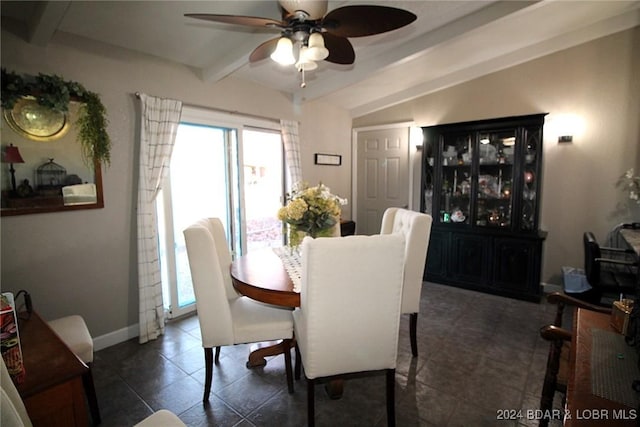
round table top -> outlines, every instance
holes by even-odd
[[[231,263],[231,275],[234,288],[241,294],[258,301],[286,307],[298,307],[300,303],[300,293],[293,291],[293,284],[280,258],[270,247],[241,256]]]

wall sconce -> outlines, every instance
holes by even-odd
[[[556,135],[558,144],[569,144],[574,142],[574,137],[580,138],[584,133],[585,127],[584,118],[575,114],[559,114],[551,117],[548,123],[549,127],[550,135]]]
[[[409,143],[412,148],[412,151],[421,151],[424,141],[424,137],[423,132],[421,127],[413,126],[410,128],[409,139]]]

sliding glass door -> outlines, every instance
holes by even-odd
[[[264,247],[278,247],[283,245],[282,223],[276,217],[277,212],[283,203],[284,180],[283,145],[280,133],[268,132],[261,130],[244,130],[243,137],[244,192],[246,224],[246,244],[247,252]]]
[[[277,209],[282,204],[284,189],[283,145],[275,123],[262,123],[262,127],[248,127],[244,124],[205,110],[185,108],[183,113],[171,159],[170,170],[157,203],[158,211],[163,290],[166,309],[170,318],[185,314],[195,309],[195,301],[183,233],[187,226],[201,218],[218,217],[225,227],[230,248],[234,254],[240,254],[263,247],[283,245],[282,227],[276,218]]]

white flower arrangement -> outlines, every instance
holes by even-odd
[[[623,191],[628,193],[628,198],[638,204],[640,204],[640,175],[635,175],[633,167],[624,173],[618,180],[615,186],[622,189]]]
[[[331,230],[339,221],[341,213],[341,206],[347,204],[347,199],[341,198],[331,193],[329,188],[321,183],[317,186],[310,188],[305,181],[294,185],[292,192],[287,195],[287,204],[278,210],[278,219],[288,224],[289,232],[289,245],[297,248],[305,234],[312,237],[329,236]]]

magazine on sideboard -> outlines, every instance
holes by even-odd
[[[0,350],[6,366],[11,377],[17,384],[23,381],[25,373],[19,335],[17,317],[15,307],[15,302],[13,294],[9,292],[1,293],[0,300]]]

